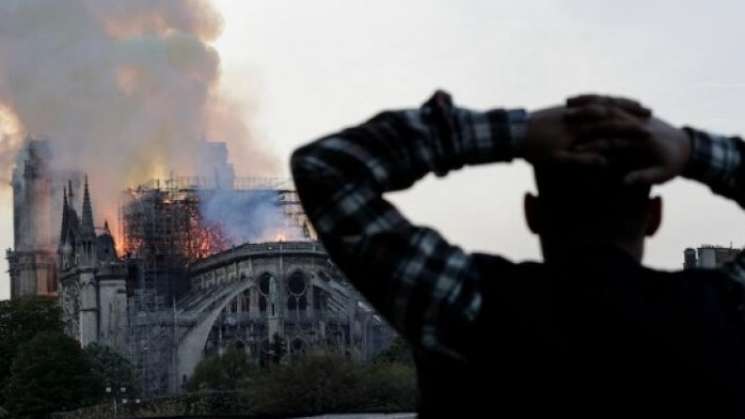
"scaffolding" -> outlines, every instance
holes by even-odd
[[[156,257],[182,264],[188,263],[226,249],[230,246],[220,230],[203,219],[200,212],[200,197],[196,191],[140,187],[126,191],[125,203],[120,210],[124,252],[136,257]]]
[[[290,239],[316,239],[316,235],[303,210],[296,192],[288,187],[290,181],[273,178],[236,178],[232,189],[223,190],[208,178],[198,177],[173,177],[163,181],[157,179],[135,188],[125,190],[124,203],[120,210],[120,223],[124,254],[143,259],[147,272],[155,262],[177,266],[187,266],[195,261],[223,251],[247,241],[262,241],[259,237],[240,241],[230,238],[229,226],[224,226],[215,221],[204,218],[200,206],[203,200],[219,193],[227,193],[237,196],[259,193],[270,193],[274,204],[282,210],[285,220],[280,230],[287,232],[297,229],[301,233],[293,235]],[[280,236],[270,238],[282,240],[289,239]]]
[[[166,179],[153,179],[141,185],[134,189],[159,189],[173,192],[178,191],[220,189],[225,187],[215,177],[207,176],[172,176]],[[237,177],[232,180],[231,185],[227,185],[229,189],[240,191],[257,190],[276,190],[289,189],[291,184],[288,179],[273,177]]]
[[[140,393],[147,398],[168,394],[175,367],[176,339],[172,312],[165,302],[164,298],[151,289],[136,289],[129,300],[128,309],[128,346],[127,357],[133,367],[135,379]]]

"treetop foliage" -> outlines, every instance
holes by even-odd
[[[6,401],[6,408],[18,417],[29,418],[42,418],[54,411],[75,409],[82,405],[91,404],[99,400],[103,392],[103,385],[92,371],[90,362],[76,340],[56,331],[39,332],[33,339],[21,345],[11,367],[11,374],[3,390]]]
[[[22,298],[0,301],[0,390],[11,373],[11,368],[20,346],[34,338],[37,333],[48,331],[62,332],[63,328],[61,309],[55,300],[43,297],[26,297]],[[5,405],[5,399],[0,391],[0,405]]]

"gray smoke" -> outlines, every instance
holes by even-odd
[[[196,170],[204,186],[199,192],[200,214],[208,226],[219,229],[223,236],[232,246],[248,242],[261,242],[283,240],[307,240],[302,221],[291,214],[295,211],[287,206],[288,202],[281,203],[282,195],[279,188],[283,184],[276,179],[256,179],[256,183],[245,184],[246,179],[236,178],[235,171],[226,145],[221,142],[204,142],[201,146]]]
[[[222,20],[209,4],[199,0],[3,0],[0,4],[0,165],[0,175],[6,180],[25,134],[44,135],[51,140],[56,165],[61,169],[83,170],[89,174],[98,224],[103,224],[103,216],[115,221],[119,192],[128,185],[135,185],[153,177],[166,177],[171,170],[189,174],[203,138],[218,138],[227,142],[231,153],[241,163],[242,175],[269,174],[276,168],[275,161],[257,147],[242,119],[242,109],[219,95],[220,59],[211,43],[221,32]]]
[[[265,190],[241,191],[226,189],[201,192],[200,201],[200,211],[205,220],[212,225],[221,229],[230,243],[234,245],[249,242],[255,242],[301,240],[307,240],[301,226],[285,214],[279,202],[279,196],[276,190]]]

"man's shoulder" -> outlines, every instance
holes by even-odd
[[[548,264],[544,262],[530,260],[514,262],[502,256],[483,253],[472,253],[473,266],[480,277],[504,281],[562,283],[567,285],[572,282],[579,287],[589,281],[595,284],[604,283],[609,286],[613,284],[634,288],[638,286],[642,287],[683,288],[692,290],[702,288],[745,289],[745,281],[734,280],[730,271],[725,268],[711,269],[700,268],[677,270],[665,270],[642,265],[627,256],[579,258],[575,260]]]
[[[734,280],[728,271],[724,268],[698,268],[674,270],[668,270],[642,266],[642,276],[650,279],[677,284],[684,284],[687,286],[736,286],[741,289],[740,284]]]
[[[643,274],[632,291],[638,291],[638,295],[642,297],[650,312],[656,312],[685,323],[703,325],[709,329],[724,329],[726,324],[738,331],[738,335],[744,331],[745,287],[725,268],[709,269],[700,268],[671,271],[643,268]]]
[[[545,265],[541,262],[537,261],[528,261],[514,262],[505,257],[498,255],[483,253],[473,253],[471,256],[476,268],[481,271],[504,271],[517,273],[523,271],[540,270]]]

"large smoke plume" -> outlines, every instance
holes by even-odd
[[[259,149],[251,139],[240,106],[221,96],[219,87],[220,61],[217,52],[210,44],[221,33],[221,17],[206,2],[197,0],[3,0],[0,4],[0,174],[5,185],[13,162],[26,134],[47,136],[51,141],[55,164],[60,169],[85,171],[89,175],[98,224],[102,224],[104,215],[114,222],[119,193],[125,186],[137,184],[153,177],[167,177],[170,170],[188,174],[204,138],[227,141],[234,161],[240,162],[239,175],[270,174],[275,168],[275,162]]]

